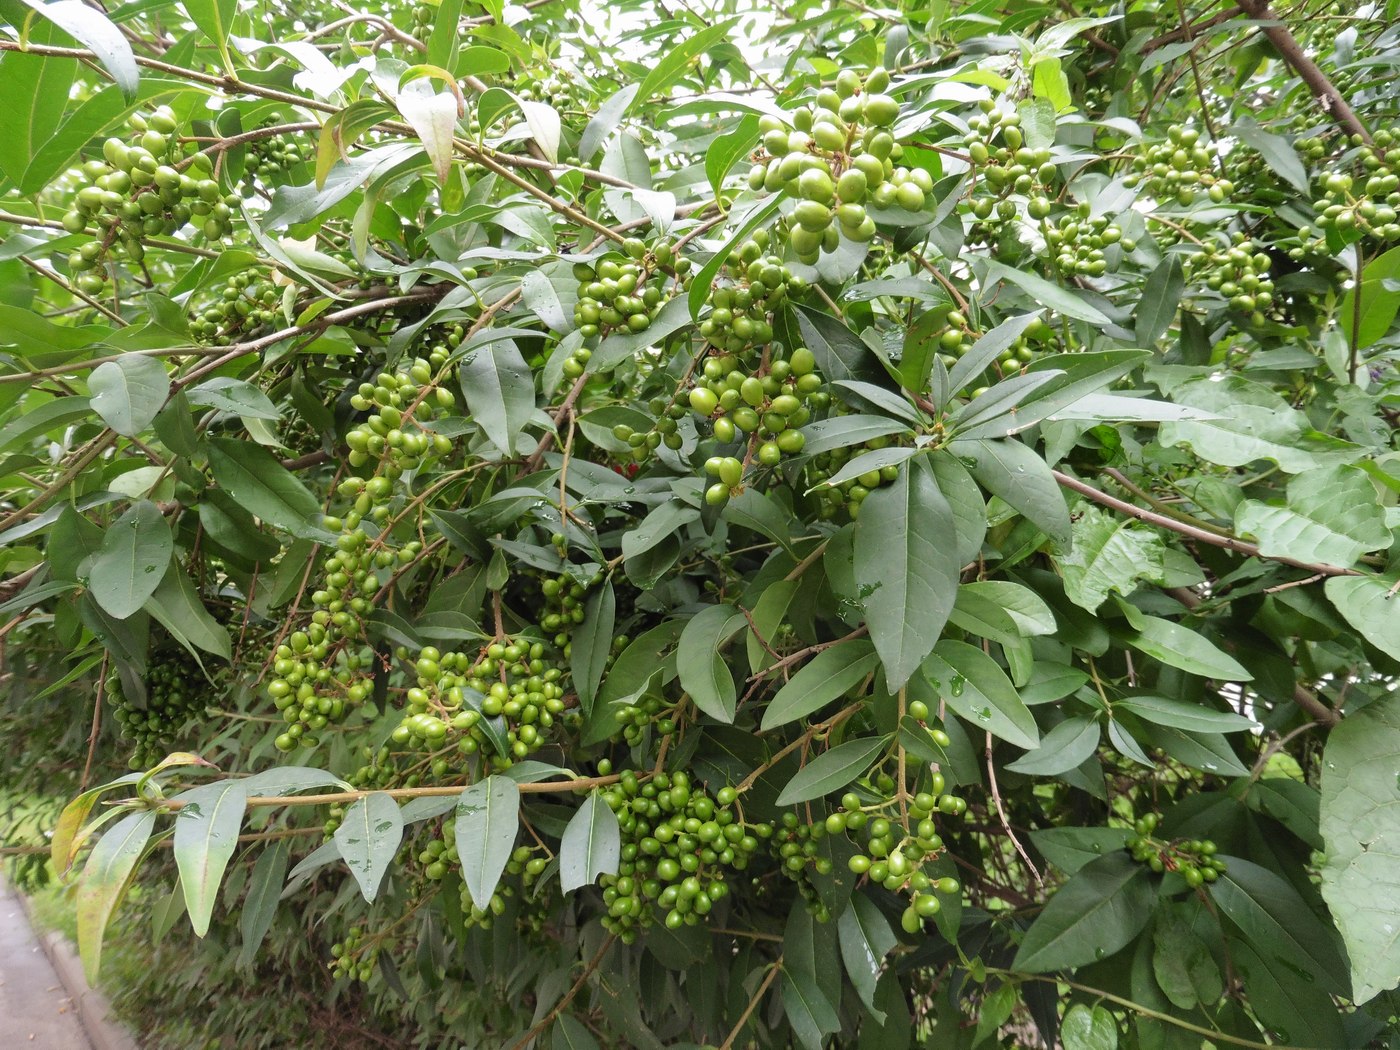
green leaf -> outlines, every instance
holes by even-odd
[[[209,438],[208,445],[210,467],[217,483],[234,500],[258,519],[300,538],[329,542],[335,538],[320,526],[322,511],[321,502],[265,449],[252,443],[225,438]]]
[[[190,404],[236,414],[246,419],[280,420],[282,416],[274,404],[259,388],[248,382],[228,377],[216,377],[190,388],[186,393]]]
[[[1056,285],[1028,270],[1017,269],[992,259],[986,259],[987,281],[1003,281],[1016,285],[1036,302],[1066,316],[1098,325],[1106,325],[1110,323],[1107,317],[1074,292]]]
[[[972,725],[1024,749],[1035,749],[1039,744],[1039,731],[1034,717],[1022,701],[1004,671],[982,650],[961,641],[945,640],[939,642],[933,653],[922,665],[923,676],[933,684],[949,707]]]
[[[94,54],[127,98],[134,98],[138,88],[139,72],[131,46],[124,35],[102,12],[76,0],[22,0],[25,4],[61,28]]]
[[[249,882],[249,889],[239,917],[241,944],[236,966],[246,970],[252,966],[259,949],[271,926],[286,877],[290,853],[290,840],[281,839],[271,843],[264,849],[254,867]]]
[[[616,874],[620,860],[621,840],[618,819],[604,800],[601,792],[595,789],[570,820],[562,836],[559,856],[561,888],[566,893],[594,883],[601,874]]]
[[[1174,253],[1163,259],[1147,278],[1138,303],[1135,320],[1135,334],[1138,345],[1151,348],[1168,331],[1177,314],[1185,285],[1181,256]]]
[[[805,438],[804,455],[815,455],[835,449],[848,447],[881,437],[910,432],[907,423],[876,415],[852,414],[835,416],[808,425],[802,432]]]
[[[0,97],[7,99],[7,105],[0,107],[0,138],[8,147],[0,153],[0,171],[16,185],[20,184],[31,161],[41,146],[57,132],[69,100],[70,91],[78,65],[74,62],[14,54],[0,61]],[[34,43],[51,44],[64,41],[54,27],[41,24],[32,28],[28,38]]]
[[[784,788],[777,800],[777,806],[786,806],[820,797],[847,785],[869,769],[876,756],[885,750],[889,742],[889,736],[852,740],[831,748],[805,765]]]
[[[1203,677],[1226,681],[1251,681],[1253,676],[1237,661],[1199,634],[1181,624],[1158,617],[1139,615],[1134,622],[1135,630],[1124,634],[1125,641],[1142,652],[1169,665]]]
[[[211,615],[196,591],[194,583],[177,563],[171,562],[160,584],[142,606],[165,627],[172,637],[194,655],[197,649],[231,660],[232,656],[229,630]]]
[[[1029,588],[1015,582],[991,580],[966,582],[959,587],[959,602],[965,595],[974,597],[998,607],[1015,625],[1021,636],[1030,637],[1054,634],[1057,629],[1054,613],[1041,597]]]
[[[814,975],[784,965],[782,985],[782,1000],[787,1017],[799,1044],[807,1050],[820,1050],[825,1035],[839,1030],[840,1022],[835,1005],[827,998]]]
[[[588,163],[603,145],[609,133],[621,126],[622,117],[628,110],[640,87],[640,83],[629,83],[620,88],[599,105],[597,111],[586,126],[580,140],[578,155],[581,161]]]
[[[591,710],[612,646],[616,613],[616,600],[612,582],[609,578],[589,596],[585,604],[585,619],[576,630],[571,642],[571,669],[574,686],[578,693],[581,707],[586,712]]]
[[[560,1013],[556,1020],[552,1040],[553,1050],[598,1050],[599,1044],[585,1025],[567,1013]]]
[[[93,599],[107,612],[119,619],[125,619],[137,612],[156,591],[171,564],[173,541],[169,528],[159,508],[149,501],[141,501],[134,504],[106,530],[100,550],[90,565],[88,584]]]
[[[737,694],[732,672],[722,650],[730,639],[747,625],[745,615],[730,605],[713,605],[702,610],[688,622],[680,637],[677,654],[677,668],[681,686],[700,710],[720,722],[733,723]]]
[[[1189,922],[1174,910],[1158,918],[1153,931],[1152,967],[1156,981],[1172,1004],[1183,1010],[1192,1010],[1199,1004],[1209,1006],[1219,999],[1224,989],[1220,972],[1206,944],[1196,933]]]
[[[1094,508],[1084,508],[1074,525],[1072,547],[1067,553],[1054,557],[1063,577],[1066,596],[1077,605],[1091,612],[1096,611],[1111,591],[1130,595],[1139,580],[1155,583],[1163,581],[1165,545],[1156,532]]]
[[[1078,767],[1096,752],[1100,739],[1100,729],[1098,723],[1089,719],[1076,717],[1067,719],[1043,736],[1039,747],[1006,766],[1008,770],[1033,776],[1056,776]]]
[[[737,19],[709,26],[667,50],[656,64],[650,69],[627,108],[630,112],[649,102],[653,96],[669,87],[684,75],[686,71],[697,58],[726,37]]]
[[[930,467],[916,460],[901,471],[895,481],[872,491],[863,503],[854,538],[854,573],[871,639],[884,667],[886,680],[891,689],[902,687],[932,650],[940,635],[955,601],[961,565],[947,548],[943,538],[955,534],[952,511],[939,489]]]
[[[1129,833],[1127,829],[1103,827],[1058,827],[1031,831],[1030,836],[1034,844],[1049,862],[1068,875],[1072,875],[1085,865],[1098,858],[1124,849]]]
[[[1348,288],[1335,312],[1350,340],[1354,336],[1354,349],[1365,349],[1375,344],[1386,334],[1400,309],[1400,293],[1386,287],[1387,283],[1400,277],[1400,248],[1393,248],[1374,259],[1364,267],[1359,287]]]
[[[1069,1008],[1061,1022],[1060,1035],[1064,1050],[1118,1050],[1118,1026],[1113,1014],[1102,1006],[1079,1003]]]
[[[1339,950],[1335,931],[1318,918],[1294,888],[1279,875],[1254,863],[1239,858],[1221,856],[1227,869],[1209,889],[1211,897],[1221,912],[1238,927],[1250,943],[1268,946],[1271,953],[1289,958],[1296,972],[1311,975],[1324,990],[1344,996],[1349,993],[1348,968]]]
[[[736,163],[751,151],[759,139],[758,116],[748,115],[741,119],[731,131],[715,137],[706,151],[705,158],[706,174],[716,198],[721,195],[725,179]]]
[[[1292,1046],[1313,1047],[1323,1050],[1358,1044],[1349,1041],[1342,1025],[1343,1014],[1328,993],[1314,981],[1298,973],[1286,957],[1258,942],[1246,942],[1233,937],[1229,943],[1231,963],[1243,983],[1251,1009],[1280,1041]]]
[[[734,233],[700,270],[693,280],[687,296],[688,312],[692,320],[699,320],[701,311],[708,301],[711,288],[717,274],[726,263],[730,252],[778,212],[783,197],[775,194],[754,206],[746,213]],[[737,220],[739,216],[731,214],[731,218]],[[639,93],[638,98],[645,97]]]
[[[233,72],[233,65],[228,45],[233,20],[237,13],[237,0],[181,0],[187,14],[208,40],[214,44],[221,54],[226,69]]]
[[[1326,581],[1325,591],[1328,598],[1351,626],[1358,632],[1363,639],[1396,660],[1400,660],[1400,616],[1396,615],[1395,585],[1389,580],[1368,576],[1334,576]]]
[[[1134,695],[1115,702],[1112,708],[1128,710],[1147,721],[1188,731],[1208,733],[1225,733],[1251,729],[1255,724],[1250,718],[1230,712],[1224,712],[1199,704],[1171,698],[1149,695]]]
[[[1064,495],[1049,466],[1041,456],[1016,439],[1000,440],[963,440],[952,442],[948,449],[955,455],[970,460],[971,473],[988,491],[997,496],[1043,531],[1054,543],[1063,548],[1071,543],[1071,521]]]
[[[1310,431],[1307,420],[1271,388],[1233,376],[1189,381],[1169,390],[1173,402],[1210,413],[1216,418],[1162,423],[1157,435],[1163,447],[1185,445],[1206,461],[1224,466],[1244,466],[1261,459],[1271,459],[1286,471],[1294,474],[1318,465],[1318,459],[1304,439]]]
[[[90,400],[80,397],[62,397],[44,403],[23,413],[0,429],[0,452],[28,447],[34,439],[54,432],[77,420],[89,418],[92,408]]]
[[[764,712],[761,729],[765,732],[809,715],[852,689],[874,670],[880,659],[869,642],[863,638],[844,641],[818,654],[800,669],[777,693]]]
[[[92,393],[91,406],[111,429],[124,436],[137,436],[149,426],[164,404],[170,392],[169,376],[161,360],[138,354],[128,354],[115,361],[107,362],[95,368],[89,380],[89,387]]]
[[[1115,852],[1086,864],[1054,894],[1025,935],[1012,964],[1014,969],[1037,973],[1086,965],[1113,955],[1132,941],[1151,919],[1155,897],[1146,869],[1122,852]]]
[[[462,860],[462,876],[475,906],[486,912],[510,856],[518,832],[520,792],[515,781],[502,776],[494,775],[465,789],[455,806],[454,831],[458,852]]]
[[[333,839],[341,856],[354,877],[365,900],[371,904],[376,897],[383,877],[398,851],[402,839],[403,823],[401,812],[393,797],[382,791],[375,791],[356,801],[346,812],[341,824],[334,833]]]
[[[471,351],[460,361],[459,374],[461,386],[472,417],[495,446],[506,455],[515,455],[519,438],[535,411],[534,378],[513,340],[499,339]]]
[[[854,893],[849,906],[838,919],[839,945],[847,976],[874,1020],[879,1024],[884,1024],[886,1013],[876,1005],[877,981],[885,956],[899,943],[886,917],[864,893]]]
[[[104,833],[89,855],[78,886],[76,906],[77,940],[86,978],[91,985],[97,983],[105,932],[112,915],[124,896],[154,828],[156,814],[153,809],[128,814]]]
[[[604,338],[588,363],[589,371],[593,373],[605,372],[635,358],[638,353],[658,344],[671,335],[689,325],[693,322],[687,302],[678,296],[668,301],[661,309],[644,332],[617,331]]]
[[[1315,468],[1296,475],[1287,486],[1287,506],[1274,506],[1253,500],[1243,500],[1235,510],[1235,532],[1256,536],[1263,556],[1349,567],[1365,552],[1390,546],[1393,537],[1386,525],[1385,508],[1378,502],[1376,491],[1367,474],[1357,466],[1335,465]]]
[[[175,797],[185,805],[176,813],[173,850],[192,927],[198,938],[206,935],[217,898],[217,891],[228,863],[236,849],[246,802],[246,789],[243,781],[233,780],[202,785]]]
[[[1400,854],[1400,781],[1397,777],[1396,756],[1400,754],[1400,698],[1393,693],[1344,718],[1329,734],[1322,764],[1320,829],[1326,846],[1326,860],[1321,872],[1322,892],[1344,941],[1350,959],[1354,999],[1360,1005],[1400,982],[1400,896],[1386,889],[1395,883]]]
[[[1264,131],[1252,118],[1244,116],[1229,131],[1258,152],[1272,170],[1304,196],[1311,197],[1311,184],[1306,167],[1294,148],[1283,136]]]
[[[1250,772],[1240,761],[1223,734],[1193,732],[1162,725],[1149,725],[1143,734],[1143,738],[1149,744],[1160,748],[1177,761],[1196,769],[1222,776],[1246,776]],[[1112,722],[1110,728],[1123,728],[1120,723]]]

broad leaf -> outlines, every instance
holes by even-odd
[[[403,821],[398,804],[389,794],[375,791],[356,801],[347,811],[333,838],[340,855],[353,875],[365,900],[372,903],[378,894],[383,877],[399,848],[402,839]]]
[[[561,888],[566,893],[595,882],[601,874],[616,874],[620,857],[621,843],[618,819],[596,789],[571,818],[562,836],[559,856]]]
[[[863,639],[851,639],[829,648],[818,654],[800,669],[774,697],[764,712],[762,730],[767,731],[811,714],[852,689],[874,670],[879,659],[869,642]]]
[[[170,392],[170,378],[163,363],[155,358],[137,354],[129,354],[98,366],[90,376],[91,407],[117,433],[127,437],[138,435],[148,427],[163,406]]]
[[[720,722],[731,723],[734,719],[737,694],[732,674],[723,650],[731,638],[747,625],[747,620],[742,612],[729,605],[718,605],[705,608],[688,622],[680,637],[677,655],[677,669],[681,686],[700,710]]]
[[[497,775],[469,787],[461,795],[455,805],[454,835],[458,853],[462,860],[462,877],[477,908],[486,911],[508,861],[519,829],[519,788],[513,780]]]
[[[1025,935],[1013,963],[1013,968],[1033,972],[1045,972],[1084,965],[1109,957],[1127,945],[1151,919],[1155,895],[1148,879],[1147,869],[1122,852],[1114,852],[1084,866],[1054,894]]]
[[[788,783],[780,794],[776,805],[787,806],[817,798],[844,787],[868,770],[875,759],[888,745],[888,736],[847,741],[828,750],[806,764]]]
[[[207,933],[219,886],[228,863],[236,849],[247,797],[244,781],[232,780],[203,785],[175,797],[184,804],[175,817],[174,852],[188,913],[196,936],[203,937]]]
[[[156,815],[154,810],[129,813],[104,833],[87,859],[78,888],[76,910],[78,947],[83,963],[85,975],[90,983],[96,983],[100,967],[103,940],[111,916],[123,898],[153,830]]]
[[[88,587],[93,599],[112,616],[124,619],[136,613],[156,591],[171,564],[173,539],[164,517],[156,505],[147,500],[134,504],[105,531],[101,548],[89,567]]]

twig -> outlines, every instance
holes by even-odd
[[[732,1050],[738,1037],[780,971],[783,957],[779,956],[770,966],[769,971],[740,1016],[738,1020],[718,1050]]]
[[[1044,879],[1017,836],[1008,819],[1001,798],[995,772],[995,764],[993,760],[993,737],[989,730],[985,735],[984,755],[986,768],[989,776],[990,794],[1003,829],[1018,854],[1039,885],[1044,885]]]
[[[616,934],[610,934],[603,943],[569,990],[552,1009],[511,1046],[511,1050],[519,1050],[530,1043],[536,1035],[545,1030],[571,1003],[591,975],[596,971],[605,955],[616,939]]]

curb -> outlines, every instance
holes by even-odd
[[[60,933],[43,931],[37,923],[28,899],[12,887],[3,885],[0,890],[16,899],[44,953],[57,973],[66,993],[73,1003],[75,1011],[93,1050],[140,1050],[139,1046],[113,1013],[110,1004],[102,994],[87,983],[81,963],[74,949]]]

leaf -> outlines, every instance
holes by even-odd
[[[668,301],[661,309],[644,332],[616,331],[604,338],[588,363],[589,370],[594,373],[606,372],[633,358],[638,354],[658,344],[676,332],[689,326],[692,320],[686,301],[677,296]]]
[[[1129,833],[1127,829],[1104,827],[1058,827],[1030,831],[1030,836],[1035,846],[1049,862],[1068,875],[1072,875],[1085,865],[1101,857],[1124,849]]]
[[[7,148],[0,152],[0,171],[13,183],[20,184],[32,159],[44,143],[55,135],[63,118],[78,67],[76,63],[15,56],[0,63],[0,95],[9,103],[0,109],[0,141],[7,143]],[[28,35],[31,42],[49,44],[66,42],[54,26],[41,24],[33,27]]]
[[[518,439],[533,415],[535,408],[534,378],[513,340],[497,339],[466,354],[459,366],[459,378],[469,411],[492,443],[506,456],[515,455]]]
[[[393,797],[382,791],[375,791],[356,801],[346,812],[341,824],[334,833],[333,839],[341,856],[354,877],[365,900],[371,904],[377,895],[383,877],[399,848],[402,839],[403,823],[401,812]]]
[[[138,89],[139,72],[131,46],[118,28],[102,12],[76,0],[22,0],[25,4],[61,28],[94,54],[128,100],[134,98]]]
[[[882,1025],[885,1020],[885,1012],[877,1007],[875,1000],[877,981],[885,956],[899,943],[887,919],[877,906],[864,893],[854,893],[851,898],[850,905],[841,915],[838,921],[839,946],[848,978],[875,1021]]]
[[[1198,1004],[1209,1006],[1218,1000],[1224,989],[1220,972],[1206,944],[1181,915],[1173,911],[1158,918],[1153,931],[1152,969],[1156,981],[1172,1004],[1183,1010],[1193,1010]]]
[[[156,814],[153,809],[128,814],[102,835],[88,857],[77,889],[76,916],[78,944],[86,978],[90,984],[96,984],[100,967],[103,938],[111,917],[123,898],[153,830]]]
[[[1138,345],[1151,348],[1168,331],[1177,314],[1185,285],[1181,255],[1171,254],[1161,261],[1147,278],[1137,307],[1135,319],[1135,334]]]
[[[192,927],[196,935],[202,938],[207,934],[219,886],[228,863],[236,849],[246,802],[246,789],[243,781],[233,780],[202,785],[175,797],[185,804],[176,815],[173,850]]]
[[[1368,576],[1334,576],[1326,581],[1325,594],[1341,614],[1363,639],[1396,660],[1400,660],[1400,618],[1395,611],[1400,605],[1395,599],[1395,587],[1389,580]]]
[[[135,503],[105,531],[101,547],[89,569],[88,587],[93,599],[107,612],[119,619],[126,619],[139,610],[156,590],[171,563],[173,539],[163,515],[154,503],[145,500]]]
[[[1400,295],[1386,287],[1386,283],[1400,277],[1400,248],[1394,248],[1372,260],[1363,270],[1360,285],[1348,289],[1343,296],[1335,315],[1345,320],[1344,326],[1350,340],[1354,335],[1354,349],[1365,349],[1379,341],[1388,331],[1400,308]]]
[[[716,198],[722,194],[724,180],[735,164],[752,150],[759,138],[759,121],[757,116],[747,115],[741,119],[731,131],[715,137],[705,153],[705,171]]]
[[[555,1050],[598,1050],[599,1044],[585,1025],[567,1013],[560,1013],[555,1022],[552,1045]]]
[[[519,104],[532,137],[550,162],[557,163],[559,156],[559,150],[562,127],[560,117],[554,107],[542,102],[522,99]]]
[[[1039,732],[1034,717],[1022,701],[1004,671],[982,650],[961,641],[945,640],[940,642],[922,667],[923,676],[931,682],[950,708],[973,725],[1023,749],[1035,749],[1039,743]]]
[[[164,404],[170,392],[170,378],[161,360],[138,354],[128,354],[114,361],[107,362],[95,368],[89,380],[89,387],[92,393],[91,406],[109,427],[119,434],[129,437],[138,435],[149,426]]]
[[[854,573],[871,639],[883,665],[888,686],[893,690],[903,686],[936,644],[955,601],[961,564],[947,547],[944,538],[955,533],[953,514],[927,465],[915,460],[891,483],[871,492],[863,503],[854,538]]]
[[[519,788],[512,779],[495,775],[468,788],[460,795],[455,807],[454,832],[458,852],[462,860],[462,876],[475,906],[482,911],[486,911],[510,856],[519,827]]]
[[[1326,859],[1321,871],[1322,891],[1350,957],[1354,1000],[1361,1005],[1400,982],[1400,893],[1393,892],[1400,858],[1400,782],[1397,778],[1396,757],[1400,752],[1400,699],[1393,692],[1343,719],[1328,735],[1322,766],[1320,830],[1326,846]]]
[[[232,72],[233,66],[228,44],[233,20],[237,13],[237,0],[182,0],[183,5],[191,20],[218,49],[223,58],[226,69]]]
[[[626,111],[630,112],[651,100],[652,96],[669,87],[683,76],[688,67],[701,55],[726,36],[737,20],[732,20],[709,26],[667,50],[646,75]]]
[[[1136,937],[1152,916],[1155,897],[1146,869],[1123,852],[1115,852],[1088,863],[1054,894],[1025,935],[1012,964],[1012,968],[1037,973],[1086,965],[1113,955]]]
[[[1032,776],[1056,776],[1078,767],[1096,752],[1100,739],[1100,728],[1096,722],[1085,718],[1070,718],[1062,722],[1042,737],[1039,747],[1006,766],[1008,770]]]
[[[1349,567],[1364,553],[1390,546],[1393,537],[1386,525],[1385,509],[1378,501],[1375,489],[1364,470],[1354,466],[1335,465],[1306,470],[1288,481],[1286,506],[1274,506],[1246,498],[1235,510],[1235,531],[1256,536],[1262,556]]]
[[[197,657],[196,648],[228,660],[232,658],[231,641],[228,629],[211,615],[196,591],[194,583],[177,562],[172,562],[166,570],[160,584],[146,602],[143,607],[162,624],[174,639]]]
[[[600,104],[597,111],[586,126],[580,140],[578,155],[582,162],[588,163],[602,146],[608,134],[620,126],[622,117],[629,108],[640,87],[640,83],[631,83],[625,85]]]
[[[587,713],[591,708],[609,656],[614,635],[616,602],[612,581],[608,579],[586,599],[584,622],[578,626],[571,641],[571,669],[573,682],[583,710]]]
[[[730,605],[712,605],[702,610],[687,623],[680,637],[677,655],[677,668],[681,686],[700,710],[718,721],[728,724],[734,721],[737,693],[729,664],[722,651],[730,639],[747,625],[745,615]]]
[[[715,277],[727,261],[730,253],[736,246],[747,240],[752,233],[777,213],[782,202],[781,196],[776,194],[754,207],[743,216],[743,220],[732,235],[698,272],[692,282],[687,297],[688,310],[691,320],[699,320],[701,311],[707,302]],[[737,221],[740,217],[731,213],[731,219]]]
[[[290,851],[290,840],[282,839],[269,844],[260,855],[251,874],[248,891],[239,919],[241,945],[236,964],[239,968],[246,969],[251,967],[275,916],[276,908],[287,873]]]
[[[1325,1050],[1359,1044],[1349,1041],[1342,1025],[1344,1014],[1329,995],[1312,980],[1297,973],[1286,958],[1259,945],[1232,938],[1229,945],[1232,966],[1242,980],[1250,1007],[1261,1023],[1289,1045]]]
[[[909,432],[909,426],[903,422],[876,415],[852,414],[831,417],[809,425],[802,432],[806,440],[803,449],[804,455],[815,455],[838,448],[848,447],[881,437]]]
[[[1139,615],[1134,625],[1137,629],[1124,635],[1125,640],[1135,648],[1169,665],[1203,677],[1226,681],[1250,681],[1253,677],[1240,663],[1199,634],[1181,624],[1158,617]]]
[[[1042,457],[1017,439],[1000,440],[965,440],[952,442],[948,449],[955,455],[969,459],[972,475],[989,491],[1000,498],[1039,528],[1057,545],[1067,548],[1071,541],[1071,525],[1069,511],[1063,493],[1050,468]]]
[[[1030,312],[1012,316],[986,332],[960,357],[948,374],[948,389],[950,395],[956,394],[984,373],[1000,355],[1014,344],[1021,336],[1040,316],[1040,312]]]
[[[990,259],[986,259],[987,281],[1004,281],[1018,286],[1036,302],[1066,316],[1098,325],[1106,325],[1111,322],[1103,313],[1091,306],[1071,290],[1059,286],[1027,270],[1020,270]]]
[[[799,670],[777,693],[764,712],[761,729],[765,732],[811,714],[854,687],[873,671],[878,662],[878,655],[866,639],[850,639],[819,653]]]
[[[813,974],[783,966],[782,999],[787,1017],[799,1044],[807,1050],[821,1050],[824,1036],[841,1028],[835,1005],[826,997]]]
[[[1060,1036],[1064,1050],[1118,1050],[1118,1026],[1113,1014],[1102,1006],[1080,1003],[1074,1005],[1066,1012],[1061,1024]]]
[[[253,443],[225,438],[209,438],[208,442],[209,462],[216,482],[235,501],[257,518],[300,538],[327,542],[335,538],[320,526],[322,510],[319,500],[265,449]]]
[[[1269,946],[1271,954],[1289,959],[1295,972],[1312,976],[1326,991],[1345,996],[1349,993],[1348,968],[1338,949],[1335,931],[1318,918],[1290,884],[1272,871],[1240,858],[1221,856],[1227,868],[1209,888],[1210,895],[1220,911],[1238,927],[1250,943]],[[1394,785],[1393,770],[1390,779]]]
[[[1001,609],[1024,637],[1030,637],[1054,634],[1058,628],[1054,613],[1041,597],[1029,588],[1012,581],[974,581],[960,585],[959,602],[964,595],[975,596]]]
[[[561,887],[565,893],[594,883],[601,874],[616,874],[620,859],[621,841],[618,820],[596,788],[570,820],[563,833],[559,854]]]
[[[1085,508],[1073,525],[1072,549],[1054,559],[1064,579],[1065,594],[1071,601],[1090,612],[1096,611],[1111,591],[1130,594],[1140,579],[1158,584],[1163,579],[1165,546],[1160,536],[1151,530],[1094,508]]]
[[[1225,733],[1251,729],[1255,724],[1250,718],[1230,712],[1224,712],[1199,704],[1171,698],[1149,695],[1137,695],[1125,698],[1112,704],[1115,710],[1122,708],[1130,711],[1147,721],[1188,731],[1210,733]]]
[[[1311,195],[1310,182],[1306,167],[1291,144],[1282,136],[1265,131],[1250,117],[1242,117],[1229,131],[1258,152],[1272,170],[1305,197]]]
[[[215,377],[197,385],[186,391],[190,404],[237,414],[245,418],[279,420],[283,417],[274,404],[259,388],[248,382],[228,377]]]
[[[133,772],[83,792],[66,804],[55,824],[50,841],[50,861],[56,874],[61,878],[66,875],[78,851],[87,837],[87,819],[102,794],[124,784],[137,782],[144,774],[140,772]]]
[[[852,740],[831,748],[805,765],[784,788],[775,805],[786,806],[820,797],[845,786],[869,769],[876,756],[885,750],[889,742],[889,736]]]
[[[1170,391],[1173,402],[1210,413],[1215,418],[1162,423],[1157,436],[1163,448],[1186,444],[1201,458],[1221,466],[1244,466],[1260,459],[1271,459],[1286,471],[1295,474],[1317,465],[1317,459],[1304,439],[1310,430],[1304,417],[1271,389],[1233,375],[1220,379],[1194,380],[1174,386]]]
[[[1223,734],[1191,732],[1168,726],[1148,726],[1144,736],[1149,744],[1160,748],[1177,761],[1196,769],[1222,776],[1246,776],[1250,772],[1240,761]],[[1110,723],[1110,728],[1121,727],[1118,723]]]

